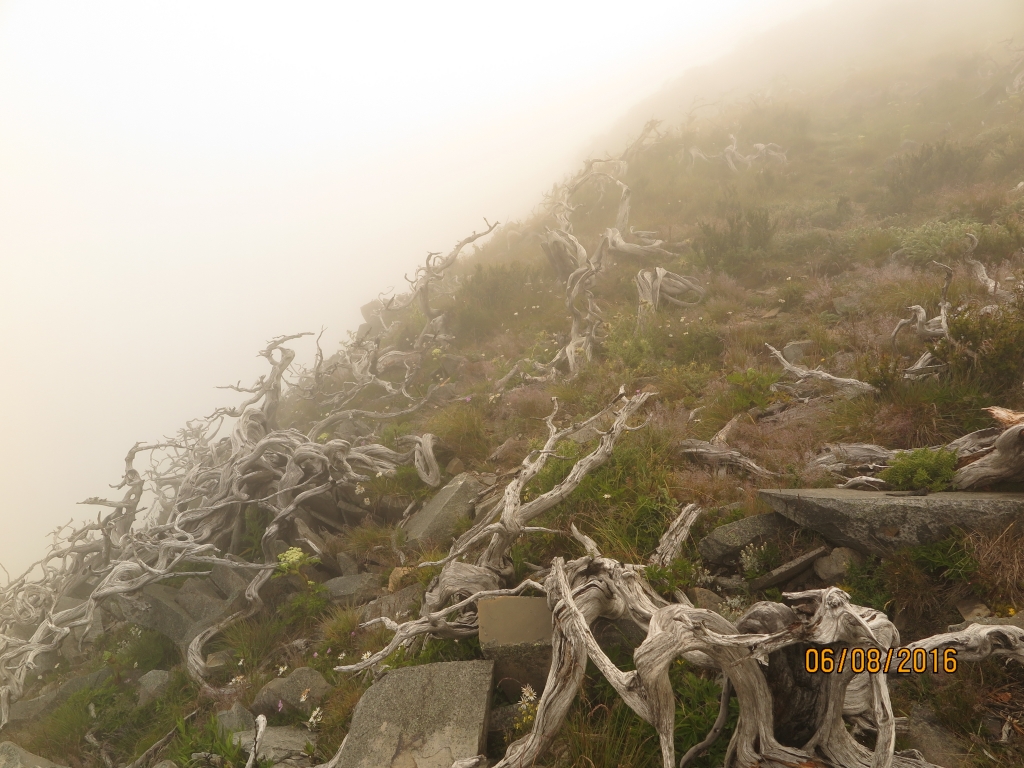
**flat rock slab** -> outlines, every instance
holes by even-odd
[[[551,665],[553,624],[546,598],[535,597],[504,596],[478,600],[478,614],[479,638],[484,657],[495,662],[494,674],[502,691],[512,700],[518,699],[524,686],[529,684],[538,694],[544,688]]]
[[[337,763],[337,768],[450,768],[455,761],[473,757],[484,752],[493,681],[493,661],[443,662],[391,670],[367,690],[355,709],[351,726]]]
[[[12,742],[6,741],[0,744],[0,768],[60,768],[58,765],[46,759],[28,752]]]
[[[715,563],[724,564],[735,560],[746,546],[763,541],[793,530],[794,526],[787,518],[773,512],[749,517],[720,526],[698,542],[698,549],[703,560]]]
[[[471,518],[473,502],[478,494],[485,487],[470,474],[464,473],[454,478],[432,498],[426,504],[423,508],[411,516],[405,529],[409,539],[414,541],[431,540],[448,545],[460,523]]]
[[[879,492],[838,489],[798,489],[794,490],[760,490],[760,494],[777,512],[800,526],[816,531],[833,543],[851,548],[860,552],[884,556],[899,548],[915,546],[945,539],[954,526],[969,528],[1004,528],[1014,521],[1024,521],[1024,493],[959,492],[937,493],[921,496],[892,496]]]
[[[774,569],[768,573],[751,581],[750,588],[757,591],[763,590],[783,583],[812,567],[815,561],[828,552],[828,547],[819,547]]]

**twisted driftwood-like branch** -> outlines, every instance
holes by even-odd
[[[992,445],[992,450],[977,460],[959,469],[954,476],[952,484],[955,488],[964,490],[982,487],[1004,482],[1024,482],[1024,423],[1018,423],[1002,432]]]
[[[658,547],[648,560],[650,564],[667,568],[678,556],[693,524],[704,511],[701,507],[692,503],[684,506],[680,513],[660,539]]]
[[[348,421],[358,435],[365,420],[377,423],[413,412],[427,403],[427,397],[397,411],[343,409],[327,416],[307,434],[275,427],[285,376],[295,353],[282,344],[305,334],[274,338],[260,354],[271,364],[271,371],[250,387],[235,385],[228,388],[250,395],[241,406],[220,409],[204,422],[191,422],[175,440],[151,445],[136,444],[127,454],[123,479],[116,487],[126,489],[123,498],[115,500],[93,497],[83,503],[111,510],[77,529],[69,524],[54,532],[52,545],[45,557],[0,591],[0,726],[7,723],[11,701],[22,696],[26,678],[40,654],[57,650],[73,629],[84,628],[83,639],[103,602],[122,595],[129,599],[147,586],[172,577],[205,574],[209,566],[219,564],[241,573],[247,582],[245,607],[195,636],[186,651],[186,669],[208,695],[224,693],[205,684],[204,643],[235,622],[254,614],[263,605],[258,594],[277,566],[277,537],[288,529],[287,540],[308,539],[316,521],[340,528],[354,512],[357,520],[369,514],[355,488],[374,475],[392,475],[400,465],[414,465],[425,483],[437,486],[441,478],[430,435],[403,437],[407,450],[401,453],[359,437],[356,441],[325,438],[336,424]],[[248,563],[226,557],[240,553],[246,508],[254,505],[273,515],[261,542],[262,563]],[[159,506],[155,521],[138,531],[136,522],[147,481],[153,487]],[[62,594],[89,586],[89,597],[80,605],[58,612],[53,610]],[[347,381],[352,387],[341,401],[370,396],[366,381]],[[135,461],[144,451],[155,457],[146,476],[134,468]],[[237,419],[228,437],[214,439],[226,416]],[[14,636],[14,626],[35,628],[27,642]],[[355,360],[359,349],[350,346],[338,359]],[[314,388],[323,391],[326,379],[313,372]],[[189,564],[204,568],[193,573],[181,570]],[[296,395],[303,396],[309,388],[300,382]]]
[[[545,420],[550,434],[543,448],[528,455],[514,478],[505,489],[501,503],[488,515],[481,515],[474,527],[454,543],[448,556],[441,561],[421,563],[420,567],[443,565],[440,575],[434,578],[424,599],[420,618],[399,625],[388,619],[374,619],[396,633],[387,646],[368,658],[351,665],[336,667],[337,671],[357,672],[379,663],[397,649],[419,635],[428,634],[457,638],[472,636],[477,632],[475,612],[462,613],[483,597],[519,593],[528,588],[544,591],[544,587],[532,581],[524,582],[510,590],[501,586],[512,578],[513,570],[509,553],[512,545],[519,536],[532,530],[527,524],[568,497],[585,476],[608,460],[618,438],[625,432],[640,427],[628,427],[628,421],[651,395],[645,392],[628,399],[621,393],[607,407],[583,423],[560,428],[554,423],[559,408],[555,399],[553,411]],[[521,500],[524,489],[555,453],[557,444],[582,426],[598,422],[618,404],[623,400],[612,424],[595,450],[578,461],[565,479],[549,491],[525,503]],[[486,547],[473,564],[460,561],[473,549],[486,543]],[[454,613],[461,614],[451,620],[447,618]],[[455,604],[445,608],[454,598]]]
[[[791,364],[777,349],[766,343],[765,345],[787,371],[801,380],[808,379],[814,379],[827,382],[835,386],[841,396],[850,399],[868,394],[877,394],[878,389],[867,383],[854,379],[837,377],[816,369],[811,370],[804,367]]]
[[[707,291],[693,278],[681,276],[659,267],[654,269],[645,269],[640,271],[634,280],[637,287],[639,299],[638,321],[642,322],[656,312],[662,299],[678,306],[692,306],[698,304],[704,297]],[[692,301],[682,300],[688,294],[692,297]]]
[[[463,248],[479,239],[488,235],[497,227],[499,222],[490,223],[485,220],[487,229],[479,233],[475,232],[458,242],[448,255],[442,257],[440,253],[428,253],[425,264],[417,269],[413,278],[406,276],[406,280],[410,285],[409,292],[403,300],[393,296],[386,299],[381,296],[382,311],[392,311],[404,309],[416,302],[425,319],[426,323],[415,345],[417,349],[422,348],[428,339],[434,339],[442,335],[444,326],[444,313],[432,307],[430,301],[431,287],[437,285],[443,280],[448,269],[454,265]]]

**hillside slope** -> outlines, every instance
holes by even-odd
[[[899,71],[868,68],[815,91],[777,94],[693,109],[679,125],[651,122],[619,153],[554,186],[530,220],[486,227],[417,269],[407,293],[367,305],[367,322],[342,349],[300,369],[284,336],[267,344],[268,373],[229,406],[158,443],[131,448],[118,500],[91,499],[102,511],[95,524],[60,531],[40,570],[10,581],[0,602],[3,737],[62,765],[107,766],[155,762],[241,764],[245,751],[218,730],[218,715],[237,705],[309,735],[308,754],[291,765],[330,762],[350,728],[355,704],[384,669],[481,658],[474,605],[482,593],[547,595],[556,615],[555,669],[566,683],[519,702],[496,689],[492,705],[518,714],[492,735],[487,752],[500,765],[668,765],[703,739],[717,719],[727,669],[721,737],[694,765],[868,765],[872,749],[935,748],[921,722],[940,734],[959,764],[1019,765],[1023,759],[1024,672],[990,655],[1024,656],[1024,560],[1020,524],[979,525],[996,502],[968,495],[966,524],[904,534],[782,523],[760,490],[833,489],[851,477],[893,505],[940,504],[948,489],[1019,491],[1024,475],[1020,442],[1024,389],[1024,54],[1010,46],[935,57]],[[882,676],[845,689],[797,672],[801,648],[869,644],[960,649],[959,673]],[[441,488],[472,480],[471,502],[446,529],[423,520]],[[326,688],[293,702],[278,684],[300,668],[314,669]],[[769,670],[788,669],[808,698],[787,695],[747,652],[771,650]],[[598,616],[640,627],[632,642],[594,641]],[[950,633],[972,610],[1002,621]],[[399,624],[363,625],[368,601]],[[891,765],[924,765],[904,752]]]

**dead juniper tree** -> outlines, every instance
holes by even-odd
[[[284,344],[305,334],[274,338],[260,354],[272,368],[252,386],[233,385],[229,388],[249,395],[241,405],[219,409],[207,419],[192,422],[173,440],[151,445],[136,444],[127,454],[124,474],[116,489],[125,489],[122,499],[91,498],[82,503],[112,510],[83,526],[66,525],[54,532],[52,546],[41,560],[0,590],[0,725],[8,722],[11,700],[23,695],[26,677],[40,654],[55,651],[75,628],[89,629],[102,602],[122,595],[131,597],[149,584],[184,575],[204,575],[212,564],[234,569],[248,581],[245,607],[194,637],[187,650],[186,668],[209,695],[221,693],[207,684],[202,648],[209,639],[233,623],[256,613],[262,605],[259,593],[277,566],[277,538],[283,534],[289,542],[312,538],[309,532],[322,524],[337,529],[370,515],[354,489],[374,475],[391,475],[401,465],[413,465],[424,482],[436,486],[440,479],[431,435],[407,436],[404,451],[396,451],[375,442],[375,431],[382,423],[414,412],[428,402],[431,392],[398,410],[339,407],[317,423],[307,434],[277,424],[285,375],[296,354]],[[239,559],[247,508],[262,509],[271,519],[259,543],[258,563]],[[371,380],[345,382],[341,401],[349,407],[360,392],[370,404],[391,392],[370,389]],[[158,506],[147,527],[137,525],[145,486],[155,490]],[[58,600],[72,590],[89,597],[73,608],[55,611]],[[146,473],[134,468],[139,455],[161,453]],[[216,438],[226,419],[235,419],[228,436]],[[346,424],[348,440],[331,436],[334,428]],[[30,640],[20,640],[15,628],[33,628]]]
[[[568,562],[556,556],[548,568],[514,586],[509,550],[516,538],[540,530],[528,524],[571,492],[587,473],[606,460],[617,437],[630,428],[626,421],[644,403],[646,393],[625,400],[597,449],[577,463],[562,484],[524,504],[522,490],[555,451],[558,440],[576,427],[559,429],[548,416],[549,437],[543,448],[528,456],[497,504],[454,544],[445,560],[421,565],[443,565],[427,594],[421,616],[401,624],[382,617],[366,624],[382,624],[396,634],[384,649],[366,659],[336,670],[353,673],[375,667],[398,649],[427,634],[453,638],[470,637],[477,631],[475,603],[484,597],[543,591],[553,612],[552,661],[531,732],[510,745],[495,768],[525,768],[534,764],[554,742],[582,683],[589,659],[637,716],[657,729],[664,768],[675,768],[675,717],[677,703],[668,673],[675,660],[724,675],[720,717],[708,737],[690,749],[679,764],[684,765],[709,747],[723,728],[731,695],[739,701],[739,717],[726,753],[725,768],[815,766],[823,768],[929,767],[917,752],[895,754],[896,723],[881,662],[900,642],[898,631],[881,611],[853,605],[845,591],[835,588],[784,594],[784,603],[756,602],[735,623],[712,611],[695,608],[680,591],[670,603],[649,587],[643,565],[623,563],[602,556],[594,541],[572,527],[571,534],[582,546],[586,555]],[[1000,654],[1024,663],[1024,631],[1017,627],[974,625],[965,630],[933,636],[908,646],[924,652],[954,650],[960,663]],[[605,654],[590,628],[601,618],[632,622],[647,635],[634,653],[635,671],[623,672]],[[851,664],[828,675],[806,670],[805,650],[829,648],[839,659],[856,647],[876,652],[880,668],[855,673]],[[700,509],[688,504],[663,537],[651,562],[671,562]],[[876,734],[873,750],[857,741],[846,726],[847,719],[866,726]],[[488,763],[484,756],[456,761],[451,768],[477,768]],[[342,750],[321,768],[337,766]],[[482,546],[473,563],[465,559]]]
[[[443,257],[437,252],[428,253],[425,264],[417,269],[413,278],[405,277],[410,286],[406,299],[399,299],[395,297],[385,298],[381,295],[382,311],[395,311],[404,309],[416,303],[426,322],[414,345],[414,349],[421,349],[427,341],[433,341],[444,333],[444,312],[432,307],[430,301],[431,288],[440,284],[449,268],[453,266],[464,247],[489,234],[494,230],[498,223],[491,224],[485,220],[486,230],[479,233],[475,232],[458,242],[449,254]]]

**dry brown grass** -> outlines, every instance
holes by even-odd
[[[999,533],[979,531],[968,534],[967,543],[978,565],[977,577],[991,592],[991,601],[1018,609],[1024,609],[1024,532],[1018,524],[1014,523]]]

